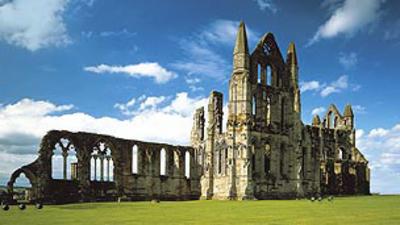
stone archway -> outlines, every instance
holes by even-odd
[[[25,168],[21,168],[17,170],[11,175],[8,185],[7,183],[8,193],[11,197],[14,193],[14,185],[18,177],[19,178],[22,175],[20,174],[24,174],[25,176],[29,181],[31,185],[30,196],[31,201],[35,200],[37,197],[37,178],[35,174],[30,170]]]

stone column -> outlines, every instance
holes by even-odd
[[[100,181],[104,181],[104,155],[100,155]]]
[[[98,159],[97,155],[93,155],[94,161],[94,179],[92,180],[97,180],[97,157]]]
[[[107,181],[110,181],[110,156],[108,156],[106,157],[107,163]]]
[[[62,148],[63,165],[63,179],[66,180],[67,178],[67,161],[68,153],[68,149],[64,148]]]

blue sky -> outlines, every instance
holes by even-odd
[[[313,113],[323,114],[330,104],[335,103],[341,111],[347,103],[352,103],[356,116],[358,146],[370,161],[372,169],[372,192],[400,193],[400,116],[397,96],[400,96],[399,82],[400,20],[400,2],[392,0],[338,0],[310,1],[268,0],[169,1],[43,0],[0,0],[0,159],[6,163],[0,164],[0,183],[5,183],[11,171],[35,158],[40,137],[49,129],[83,130],[114,135],[122,137],[183,144],[188,144],[192,113],[196,107],[207,104],[207,95],[214,89],[223,91],[227,100],[227,84],[231,71],[232,54],[236,29],[240,20],[244,20],[247,26],[251,50],[264,33],[273,32],[284,55],[290,40],[295,42],[298,56],[302,91],[302,114],[304,123],[309,123]]]

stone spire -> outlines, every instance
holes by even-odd
[[[347,104],[344,111],[344,117],[354,117],[354,112],[353,114],[352,106],[349,104]]]
[[[241,69],[249,69],[249,53],[247,37],[245,25],[243,21],[241,21],[238,31],[235,45],[233,54],[234,56],[233,64],[234,66],[234,70]]]
[[[315,126],[320,126],[321,122],[320,117],[317,115],[316,114],[313,118],[312,125]]]
[[[247,37],[245,24],[243,23],[245,22],[241,21],[239,27],[236,40],[234,51],[234,55],[242,53],[243,54],[249,54]]]
[[[290,42],[287,52],[287,63],[298,65],[296,50],[295,45],[293,42]]]
[[[301,111],[301,107],[300,90],[298,82],[298,65],[296,51],[295,45],[292,41],[289,45],[287,52],[286,64],[290,74],[291,87],[293,88],[294,102],[294,111],[298,113],[302,112]]]

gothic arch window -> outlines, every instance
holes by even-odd
[[[269,96],[267,97],[266,112],[266,124],[269,125],[271,124],[271,97]]]
[[[261,79],[263,71],[263,69],[261,65],[259,64],[257,64],[257,83],[261,83],[261,80],[263,79]]]
[[[77,167],[78,159],[77,161],[76,151],[75,147],[69,139],[66,138],[62,138],[55,144],[52,159],[52,179],[62,179],[66,180],[77,179]]]
[[[285,98],[282,98],[281,103],[281,127],[283,130],[285,123],[285,112],[286,114],[285,106],[286,102]]]
[[[132,148],[132,174],[138,174],[138,149],[137,145],[134,145]]]
[[[186,151],[185,154],[185,176],[188,180],[190,177],[190,173],[191,171],[190,166],[191,168],[190,161],[190,155],[189,151]]]
[[[255,153],[253,153],[251,159],[252,168],[252,172],[255,173],[256,171],[256,157]]]
[[[256,95],[254,95],[252,99],[252,115],[255,116],[256,114],[257,104]]]
[[[344,152],[342,148],[340,148],[338,149],[337,158],[339,160],[343,160],[344,158]]]
[[[285,151],[285,147],[283,143],[281,145],[280,160],[279,166],[280,166],[279,168],[281,177],[283,176],[285,172],[284,170],[285,156],[286,152]]]
[[[218,163],[217,167],[219,169],[217,170],[218,174],[221,174],[222,170],[222,151],[220,148],[217,153],[218,153],[217,157],[218,160],[217,165]]]
[[[330,111],[327,116],[326,121],[327,121],[327,125],[326,127],[330,129],[333,129],[335,124],[334,118],[332,114],[334,114]]]
[[[271,148],[269,144],[268,143],[265,147],[264,160],[264,171],[265,175],[268,175],[270,172],[270,163],[271,151],[270,147]]]
[[[267,65],[266,68],[266,83],[268,86],[272,86],[272,69],[270,65]]]
[[[27,175],[23,172],[18,175],[18,176],[15,180],[13,184],[12,183],[13,187],[16,187],[23,188],[26,190],[23,192],[14,192],[13,194],[14,196],[12,197],[16,197],[16,200],[25,200],[29,201],[32,200],[32,194],[34,193],[31,193],[32,185],[31,180],[28,179]],[[17,193],[15,196],[14,193]],[[14,188],[12,189],[15,190]]]
[[[90,171],[91,169],[90,177],[92,181],[110,182],[114,181],[114,162],[112,158],[112,151],[109,145],[104,141],[99,141],[92,149],[91,157],[91,161]]]
[[[164,148],[162,148],[160,152],[160,174],[161,176],[165,176],[166,174],[167,159],[166,158],[166,152]]]

